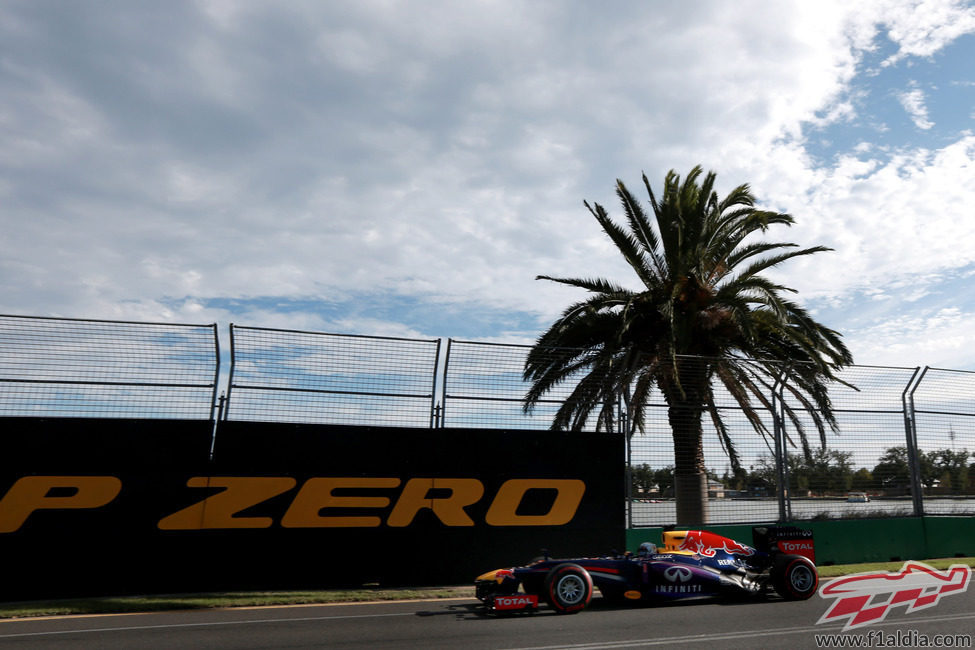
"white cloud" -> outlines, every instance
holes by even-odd
[[[965,2],[957,0],[915,0],[910,2],[889,1],[882,3],[882,22],[889,28],[888,36],[898,47],[898,51],[885,60],[883,65],[893,65],[909,56],[920,57],[930,57],[958,37],[975,31],[975,7]]]
[[[928,119],[928,112],[925,102],[925,95],[923,91],[917,87],[916,82],[912,82],[909,90],[898,93],[897,98],[916,126],[920,129],[926,130],[932,128],[935,124]]]
[[[860,137],[844,144],[849,153],[823,165],[810,152],[811,138],[842,139],[830,127],[857,125],[865,94],[863,58],[878,45],[882,27],[896,49],[888,65],[934,54],[967,30],[971,9],[957,4],[699,2],[686,6],[621,2],[610,12],[589,4],[478,2],[460,4],[395,2],[243,4],[214,0],[197,4],[82,6],[30,3],[0,7],[0,210],[0,311],[158,320],[217,319],[265,325],[400,334],[437,326],[409,324],[401,314],[322,316],[311,304],[401,295],[435,308],[459,303],[550,319],[579,294],[535,279],[535,275],[599,275],[633,281],[581,203],[596,200],[618,215],[612,182],[618,177],[641,194],[640,171],[657,187],[670,167],[684,173],[697,162],[719,171],[720,192],[748,180],[762,200],[796,215],[798,226],[774,237],[838,249],[781,271],[804,295],[843,302],[851,291],[867,288],[902,299],[889,284],[973,263],[975,240],[958,211],[975,203],[975,139],[964,134],[918,149],[883,146]],[[900,100],[921,129],[932,131],[927,98],[914,86]],[[211,308],[207,300],[269,297],[261,306]],[[274,309],[275,298],[308,300],[306,309]]]
[[[957,308],[945,308],[932,313],[917,313],[909,311],[900,316],[847,332],[847,342],[858,350],[857,362],[861,364],[904,366],[969,367],[975,364],[975,325],[975,313]]]

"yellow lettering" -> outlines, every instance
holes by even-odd
[[[296,479],[288,477],[192,477],[187,482],[187,486],[195,488],[225,488],[224,490],[186,508],[168,516],[159,521],[158,528],[164,530],[234,529],[247,528],[269,528],[273,522],[272,517],[235,517],[236,513],[290,490],[297,484]]]
[[[321,510],[328,508],[385,508],[391,503],[388,497],[336,496],[331,493],[336,488],[364,488],[369,489],[398,487],[401,481],[397,478],[371,478],[349,477],[347,478],[311,478],[306,481],[281,521],[281,525],[286,528],[325,527],[378,527],[382,520],[376,516],[321,516]]]
[[[0,502],[0,533],[17,531],[34,511],[46,509],[89,509],[102,507],[115,499],[121,490],[122,484],[118,478],[111,476],[24,476],[14,483]],[[72,491],[73,493],[61,495],[50,495],[53,489]]]
[[[426,479],[414,478],[407,483],[387,521],[390,527],[404,527],[409,525],[421,509],[430,508],[442,522],[449,526],[474,526],[474,522],[465,511],[464,507],[475,503],[483,496],[484,490],[483,484],[476,479],[465,478],[447,479]],[[428,498],[428,492],[433,489],[446,489],[451,491],[449,496],[442,498]]]
[[[500,488],[486,515],[485,522],[492,526],[557,526],[566,524],[574,517],[586,488],[585,483],[577,479],[512,479],[505,482]],[[557,493],[548,513],[540,515],[518,515],[517,510],[527,492],[532,489],[555,489]]]

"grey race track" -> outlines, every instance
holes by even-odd
[[[817,648],[815,634],[840,633],[840,626],[815,624],[830,604],[818,596],[804,602],[773,601],[741,603],[702,602],[660,607],[611,606],[594,597],[591,608],[577,615],[559,616],[542,609],[536,614],[496,618],[482,615],[472,600],[188,611],[106,616],[68,617],[0,622],[0,649],[206,648],[223,649],[303,648],[460,648],[464,650],[499,649],[535,650],[561,648],[588,650],[603,648],[684,647],[759,648]],[[936,607],[907,614],[902,607],[892,609],[885,622],[855,631],[863,633],[946,635],[975,632],[975,589],[943,599]]]

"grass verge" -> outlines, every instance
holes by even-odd
[[[205,594],[180,594],[118,597],[107,597],[4,603],[0,603],[0,619],[63,615],[79,615],[147,612],[171,610],[282,605],[342,603],[381,601],[456,598],[474,598],[473,586],[400,589],[367,588],[352,590],[249,592],[232,592]],[[901,568],[903,561],[817,567],[822,580],[867,571],[895,571]],[[954,563],[975,566],[975,557],[930,559],[923,561],[936,569],[945,569]]]
[[[903,566],[904,561],[896,562],[882,562],[845,565],[823,566],[817,568],[820,578],[825,579],[856,573],[871,571],[897,571]],[[936,569],[943,570],[955,564],[964,564],[975,568],[975,557],[961,557],[959,558],[941,558],[922,560],[921,561]]]

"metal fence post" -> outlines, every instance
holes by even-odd
[[[448,338],[444,357],[441,387],[441,391],[440,410],[439,414],[440,418],[440,427],[446,427],[447,388],[447,383],[449,374],[451,351],[453,342],[453,338]]]
[[[212,424],[211,433],[211,443],[209,453],[209,458],[212,462],[214,456],[216,439],[219,427],[219,422],[223,412],[224,406],[224,396],[220,395],[218,403],[219,375],[221,368],[221,362],[218,327],[217,323],[212,324],[214,340],[215,366],[213,384],[213,389],[211,397],[210,420]]]
[[[778,509],[780,522],[786,522],[792,519],[789,485],[788,457],[784,418],[784,380],[785,370],[777,377],[772,392],[772,404],[773,430],[775,441],[776,468]]]
[[[227,420],[232,400],[232,393],[234,382],[234,376],[236,361],[235,346],[234,323],[229,323],[229,351],[230,361],[228,373],[228,377],[226,395],[226,399],[224,403],[223,418]]]
[[[440,365],[440,354],[442,339],[437,338],[436,349],[431,388],[430,428],[438,428],[441,422],[440,415],[440,409],[437,400],[436,390]]]
[[[215,416],[217,403],[219,375],[221,368],[221,360],[219,339],[218,326],[217,322],[211,325],[212,328],[214,341],[214,354],[215,361],[214,365],[213,386],[211,397],[210,419],[214,420],[220,416]]]
[[[916,416],[914,400],[914,395],[930,367],[925,366],[919,376],[917,367],[902,395],[904,409],[905,429],[910,482],[914,512],[915,516],[920,517],[924,515],[924,510],[920,462],[917,435]]]
[[[633,492],[631,454],[631,436],[626,432],[620,432],[626,436],[625,447],[625,467],[624,472],[626,503],[626,524],[628,529],[633,527]]]

